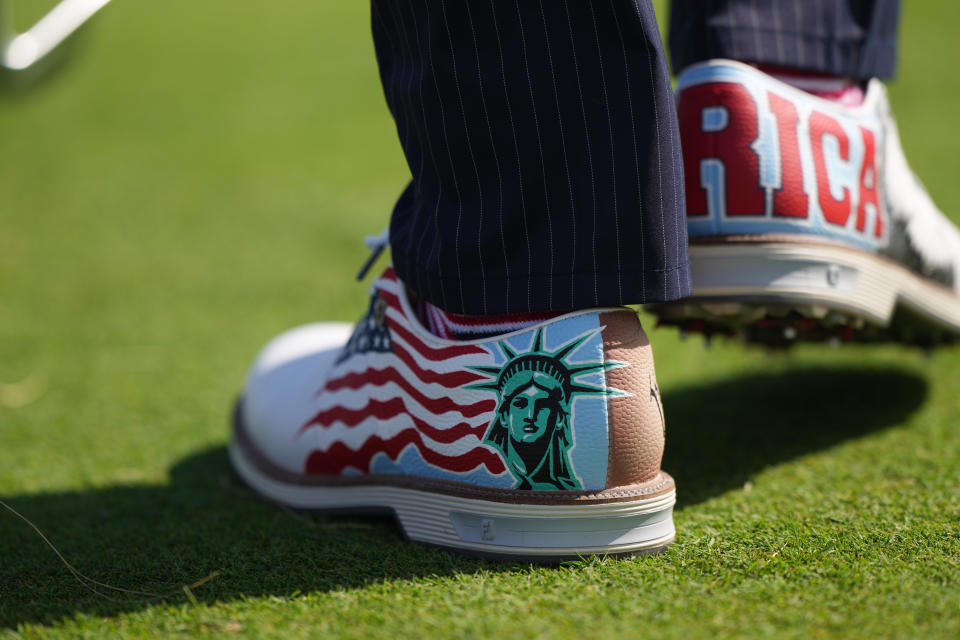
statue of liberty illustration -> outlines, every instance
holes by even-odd
[[[529,352],[519,353],[503,340],[498,343],[506,361],[502,366],[482,366],[470,368],[493,378],[487,382],[473,384],[470,388],[490,390],[497,394],[498,404],[495,416],[484,436],[483,442],[497,450],[517,481],[515,488],[530,490],[576,490],[582,487],[571,465],[569,451],[573,444],[573,399],[579,395],[610,396],[624,395],[620,391],[578,382],[580,376],[622,366],[620,362],[569,363],[565,360],[586,341],[598,333],[598,329],[571,340],[553,351],[544,349],[542,328],[535,333]]]

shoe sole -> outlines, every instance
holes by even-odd
[[[780,242],[723,240],[690,244],[692,295],[681,301],[647,307],[665,323],[689,330],[720,333],[750,329],[745,337],[768,343],[799,338],[905,342],[927,346],[955,340],[960,334],[960,298],[949,288],[923,278],[885,257],[835,244],[791,241]]]
[[[392,512],[407,539],[468,555],[498,560],[525,561],[551,564],[593,555],[625,556],[663,551],[676,537],[672,514],[676,498],[674,480],[664,473],[650,483],[594,492],[559,491],[555,492],[498,490],[454,482],[395,475],[339,476],[301,476],[275,467],[254,449],[244,429],[239,403],[234,415],[234,436],[229,447],[229,456],[236,473],[263,498],[289,507],[341,514],[350,513]]]

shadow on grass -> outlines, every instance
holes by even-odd
[[[678,508],[683,509],[743,485],[753,475],[764,468],[902,423],[924,403],[928,389],[927,381],[914,373],[899,369],[867,367],[829,368],[807,367],[770,374],[756,373],[709,385],[688,387],[664,392],[664,405],[667,421],[666,450],[662,467],[678,481]]]
[[[404,542],[394,520],[384,517],[329,517],[288,512],[258,501],[232,473],[223,446],[189,456],[173,467],[169,486],[124,486],[54,494],[3,496],[4,500],[31,519],[78,569],[103,582],[140,590],[177,593],[170,602],[186,602],[182,587],[220,569],[220,576],[191,593],[205,603],[268,595],[287,596],[300,592],[354,588],[388,579],[473,572],[485,567],[501,571],[519,569],[517,565],[495,565]],[[663,467],[679,479],[681,509],[740,486],[762,468],[902,422],[925,401],[927,382],[912,373],[889,369],[861,368],[835,369],[808,368],[770,375],[752,374],[719,383],[672,390],[663,399],[668,412],[668,452]],[[110,615],[147,606],[144,601],[110,602],[81,588],[32,530],[5,511],[0,514],[0,628],[31,622],[50,623],[75,614]]]

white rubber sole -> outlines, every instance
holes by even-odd
[[[772,243],[729,243],[690,245],[693,294],[689,300],[747,300],[819,305],[852,313],[882,327],[887,327],[896,308],[901,305],[932,325],[953,333],[960,333],[960,297],[945,287],[920,277],[890,260],[862,251],[832,245],[794,242]]]
[[[598,504],[545,505],[497,502],[387,485],[320,486],[291,484],[265,474],[247,458],[242,447],[233,442],[229,448],[230,458],[237,473],[258,493],[269,500],[295,508],[321,510],[355,510],[388,509],[393,511],[406,536],[411,540],[483,557],[541,561],[554,561],[592,555],[620,555],[662,551],[675,537],[672,513],[676,498],[674,490],[651,498]]]

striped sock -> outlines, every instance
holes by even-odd
[[[467,340],[487,338],[519,330],[537,323],[542,322],[563,314],[566,311],[548,311],[544,312],[477,316],[452,313],[441,309],[421,299],[418,305],[418,314],[422,323],[430,332],[439,337],[452,340]]]
[[[863,86],[852,78],[769,65],[753,65],[760,70],[789,85],[817,96],[843,105],[852,107],[859,106],[865,98],[865,92]]]

